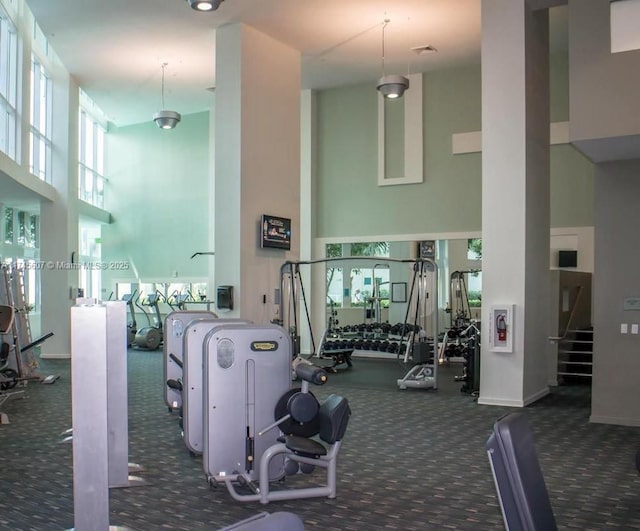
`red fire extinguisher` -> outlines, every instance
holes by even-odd
[[[498,339],[500,342],[506,341],[507,335],[507,325],[506,320],[504,314],[498,314],[496,318],[496,327]]]

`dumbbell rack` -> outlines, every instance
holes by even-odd
[[[406,356],[410,353],[411,347],[414,341],[415,329],[411,326],[404,327],[400,324],[392,326],[387,323],[376,323],[354,327],[346,327],[342,329],[334,329],[326,333],[323,337],[316,357],[325,357],[332,356],[339,352],[352,351],[354,356],[377,358],[395,358],[399,356]]]

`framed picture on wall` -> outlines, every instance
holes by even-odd
[[[407,282],[398,282],[396,283],[391,283],[391,303],[402,303],[407,302]]]

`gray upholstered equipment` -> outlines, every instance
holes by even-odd
[[[254,494],[241,494],[236,491],[233,477],[225,478],[225,483],[232,497],[239,501],[259,501],[264,504],[278,500],[318,497],[335,498],[337,481],[337,458],[346,429],[351,412],[346,398],[332,394],[318,408],[316,399],[308,390],[309,382],[321,385],[326,381],[326,372],[321,368],[302,364],[296,367],[296,373],[303,381],[301,390],[293,390],[283,396],[286,407],[281,417],[276,406],[276,416],[280,417],[274,424],[265,428],[261,434],[278,426],[283,434],[275,445],[269,446],[259,459],[259,484]],[[269,475],[270,461],[277,457],[285,457],[285,462],[294,467],[285,465],[286,469],[295,471],[310,472],[316,467],[326,469],[326,481],[324,485],[282,490],[271,490]],[[310,438],[319,435],[320,441]]]
[[[500,418],[494,425],[492,434],[487,441],[486,446],[507,531],[553,531],[557,528],[552,508],[534,445],[533,434],[526,417],[522,412],[508,414]]]
[[[287,512],[276,512],[271,514],[263,512],[224,528],[219,531],[304,531],[304,526],[303,522],[298,516],[293,513]]]

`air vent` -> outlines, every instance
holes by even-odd
[[[435,53],[439,50],[433,46],[429,44],[425,45],[424,45],[411,48],[411,52],[412,51],[417,55],[423,55],[428,54]]]

